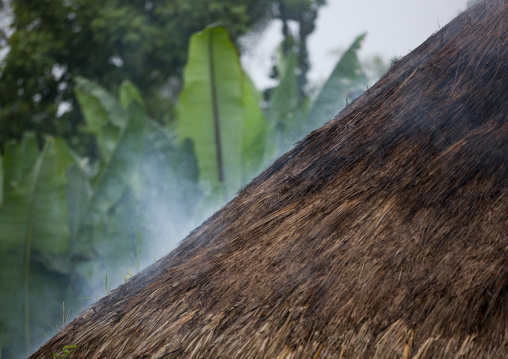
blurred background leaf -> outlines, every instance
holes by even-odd
[[[0,257],[1,269],[0,291],[10,297],[0,311],[0,320],[6,327],[7,354],[15,347],[25,348],[26,356],[32,347],[30,339],[38,327],[42,326],[48,330],[53,326],[50,319],[56,313],[49,309],[42,313],[32,305],[47,296],[56,304],[64,297],[66,281],[53,281],[56,275],[51,267],[45,266],[45,257],[55,257],[63,254],[69,249],[69,231],[65,187],[66,183],[65,172],[71,163],[71,158],[64,143],[57,143],[53,138],[48,138],[40,155],[33,152],[35,136],[27,134],[21,144],[12,144],[7,155],[15,157],[7,169],[11,175],[7,184],[5,203],[0,209]],[[35,162],[30,170],[24,164],[25,155],[28,163]],[[20,320],[24,325],[18,325]]]
[[[309,112],[307,125],[304,132],[306,133],[318,128],[336,116],[346,105],[349,102],[365,91],[368,85],[367,77],[358,58],[358,53],[362,42],[365,38],[367,34],[360,34],[342,56],[332,72],[330,76],[321,89]]]

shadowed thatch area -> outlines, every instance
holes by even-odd
[[[396,64],[378,83],[326,125],[311,134],[259,176],[232,201],[190,234],[177,249],[92,306],[42,347],[32,358],[47,358],[66,345],[78,345],[73,358],[483,358],[508,358],[508,0],[492,0],[476,4]]]

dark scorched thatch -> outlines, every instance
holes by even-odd
[[[77,358],[508,358],[508,1],[496,0],[479,3],[461,15],[403,59],[399,60],[380,81],[332,121],[315,131],[254,180],[237,197],[188,236],[177,249],[83,313],[31,357],[46,359],[66,345],[77,345]]]

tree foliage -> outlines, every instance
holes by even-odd
[[[147,100],[148,108],[152,117],[159,120],[171,113],[172,103],[178,90],[181,70],[186,61],[188,41],[193,33],[212,23],[220,23],[228,29],[234,40],[251,28],[262,23],[270,16],[270,9],[273,1],[263,0],[231,0],[211,1],[205,0],[137,1],[107,0],[103,1],[77,0],[31,1],[11,0],[13,32],[6,44],[9,50],[0,70],[0,145],[11,138],[20,139],[23,131],[33,130],[41,137],[42,132],[69,138],[71,146],[87,154],[93,154],[94,143],[93,136],[84,136],[79,130],[83,123],[81,114],[75,105],[74,80],[76,76],[82,76],[99,83],[109,91],[117,91],[118,84],[125,79],[133,81]],[[57,112],[62,103],[69,103],[71,110],[63,114]]]
[[[298,88],[302,97],[304,94],[304,88],[307,83],[307,74],[310,68],[307,46],[307,37],[315,30],[315,23],[318,13],[319,7],[325,4],[326,0],[280,0],[278,6],[278,18],[281,19],[283,26],[282,30],[284,38],[282,49],[286,56],[291,51],[296,51],[291,48],[296,46],[298,75],[297,76]],[[298,34],[291,34],[288,24],[290,20],[296,21],[299,25]],[[295,44],[293,39],[296,36],[298,40]]]
[[[283,36],[289,37],[287,22],[292,19],[300,24],[298,38],[298,87],[303,90],[309,65],[306,44],[307,37],[313,30],[318,8],[325,0],[167,0],[163,1],[139,0],[132,1],[120,0],[52,0],[32,1],[12,0],[9,5],[12,16],[11,30],[1,29],[4,37],[0,44],[8,52],[0,68],[0,147],[9,139],[20,139],[25,130],[35,131],[41,143],[44,133],[67,138],[72,148],[91,157],[97,157],[94,137],[81,131],[83,118],[76,105],[74,90],[76,76],[83,76],[102,85],[106,90],[116,92],[118,84],[129,78],[140,90],[146,99],[149,115],[161,124],[174,119],[174,104],[181,85],[182,68],[186,61],[189,39],[192,34],[211,24],[219,24],[227,29],[234,42],[250,29],[260,28],[270,18],[280,18],[283,23]]]

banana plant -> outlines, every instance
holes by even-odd
[[[211,27],[192,36],[190,43],[188,61],[184,71],[184,88],[180,95],[178,113],[178,130],[181,143],[190,138],[193,142],[199,170],[199,182],[208,198],[230,199],[245,179],[245,173],[260,165],[262,154],[249,152],[254,148],[263,148],[267,124],[259,107],[253,87],[240,64],[239,55],[226,30],[221,27]]]
[[[347,104],[348,100],[352,100],[365,90],[367,85],[367,77],[359,60],[358,53],[362,43],[366,36],[365,33],[358,36],[342,56],[329,77],[321,89],[309,112],[307,119],[307,124],[304,128],[305,134],[319,127],[336,116]]]
[[[113,263],[115,259],[128,253],[130,249],[128,236],[113,235],[108,227],[123,228],[114,222],[119,218],[114,216],[124,195],[129,190],[129,185],[139,166],[143,153],[146,116],[143,102],[139,93],[132,83],[128,82],[121,83],[119,101],[98,85],[83,78],[79,78],[76,91],[77,98],[83,112],[88,130],[94,134],[98,140],[101,157],[98,173],[89,180],[90,186],[86,186],[87,180],[79,170],[75,169],[68,174],[75,177],[82,185],[75,187],[69,194],[69,198],[81,198],[80,203],[72,208],[73,248],[73,256],[77,259],[73,267],[78,275],[88,280],[89,284],[88,290],[93,291],[101,279],[96,277],[98,272],[104,273],[105,269],[97,265],[96,257],[110,258],[109,264]]]
[[[0,210],[0,287],[0,292],[5,296],[0,309],[0,322],[6,327],[5,342],[9,343],[5,353],[10,353],[15,348],[24,348],[27,355],[33,348],[32,336],[40,334],[35,332],[41,325],[48,330],[56,317],[55,310],[60,311],[60,307],[39,308],[41,298],[58,302],[65,297],[67,282],[57,280],[60,275],[47,266],[44,258],[58,257],[65,254],[69,247],[69,233],[67,209],[65,194],[67,180],[64,172],[74,161],[62,139],[47,138],[43,150],[39,153],[35,136],[27,132],[20,144],[10,143],[4,150],[4,168],[5,172],[4,191],[5,195],[4,202]]]
[[[82,77],[76,77],[75,94],[85,119],[86,124],[85,131],[91,133],[96,137],[101,159],[106,163],[110,160],[119,137],[126,126],[128,117],[125,111],[120,105],[117,100],[104,89],[93,82]]]
[[[3,195],[4,191],[3,186],[4,177],[3,164],[3,158],[0,153],[0,207],[2,206],[3,202]]]
[[[279,83],[272,93],[270,97],[269,107],[267,111],[267,117],[270,127],[265,154],[265,163],[267,164],[275,158],[288,150],[296,141],[295,133],[301,129],[304,116],[304,106],[299,92],[298,81],[298,77],[296,72],[297,64],[297,54],[290,49],[286,54],[283,50],[283,44],[280,45],[279,50],[277,69],[279,76]],[[290,37],[288,42],[293,43],[292,37]]]
[[[131,83],[125,81],[121,86],[120,99],[122,104],[97,84],[83,78],[77,78],[76,95],[83,112],[88,130],[96,136],[101,154],[101,163],[98,173],[91,179],[92,187],[91,195],[88,201],[82,202],[85,208],[83,222],[77,227],[96,227],[104,216],[120,198],[127,188],[128,184],[136,169],[143,151],[143,139],[145,120],[146,115],[140,95]]]

